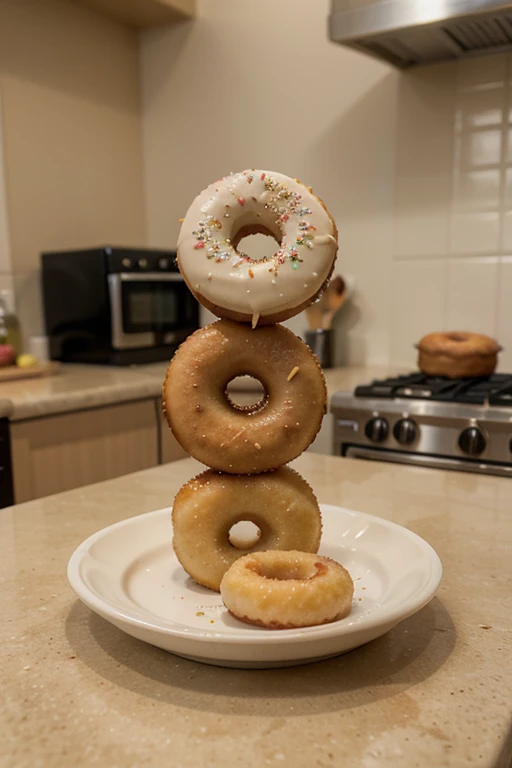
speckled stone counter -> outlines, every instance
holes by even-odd
[[[102,406],[160,396],[165,373],[168,363],[161,363],[129,367],[97,366],[68,364],[62,365],[58,374],[46,377],[19,380],[0,383],[0,417],[6,416],[15,421],[53,414],[87,409]],[[356,384],[374,377],[387,375],[390,369],[375,367],[353,367],[332,369],[325,372],[330,395],[341,389],[353,389]],[[251,387],[251,378],[238,384],[240,388],[246,390]]]
[[[44,377],[23,379],[0,383],[0,409],[2,402],[11,403],[5,414],[13,421],[97,407],[159,396],[167,365],[166,362],[138,367],[122,367],[63,364],[56,375]]]
[[[508,479],[336,458],[307,453],[294,463],[315,489],[321,502],[341,505],[390,519],[415,531],[435,547],[444,564],[444,576],[437,598],[383,637],[345,655],[307,666],[267,671],[247,671],[216,668],[181,659],[129,637],[94,614],[77,600],[66,582],[66,564],[73,551],[88,535],[123,518],[170,505],[176,491],[200,466],[191,459],[0,511],[0,687],[1,768],[62,768],[70,766],[164,766],[190,768],[224,766],[327,766],[420,768],[508,766],[502,751],[511,716],[512,686],[512,590],[512,484]]]

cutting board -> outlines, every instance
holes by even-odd
[[[53,361],[39,364],[40,365],[25,368],[21,368],[15,365],[0,367],[0,382],[39,377],[50,376],[56,374],[60,369],[61,363]]]

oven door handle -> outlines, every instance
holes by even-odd
[[[354,458],[387,461],[394,463],[433,468],[491,474],[501,476],[512,475],[512,466],[487,464],[483,462],[467,462],[447,457],[439,457],[422,454],[410,454],[394,451],[381,451],[370,448],[349,445],[344,456]]]
[[[121,282],[183,282],[183,278],[180,273],[148,272],[126,273],[117,273],[116,277],[118,277]]]

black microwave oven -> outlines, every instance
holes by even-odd
[[[175,251],[111,247],[107,246],[83,250],[42,253],[41,258],[45,324],[51,359],[72,362],[123,365],[168,360],[182,341],[199,326],[199,306],[187,287],[177,267]]]

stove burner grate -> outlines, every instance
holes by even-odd
[[[418,372],[407,375],[403,375],[380,380],[376,380],[369,384],[356,387],[355,392],[356,397],[366,398],[405,399],[421,399],[444,402],[452,402],[481,405],[486,404],[512,407],[512,374],[494,374],[488,377],[480,377],[457,379],[450,379],[443,377],[431,377]]]

